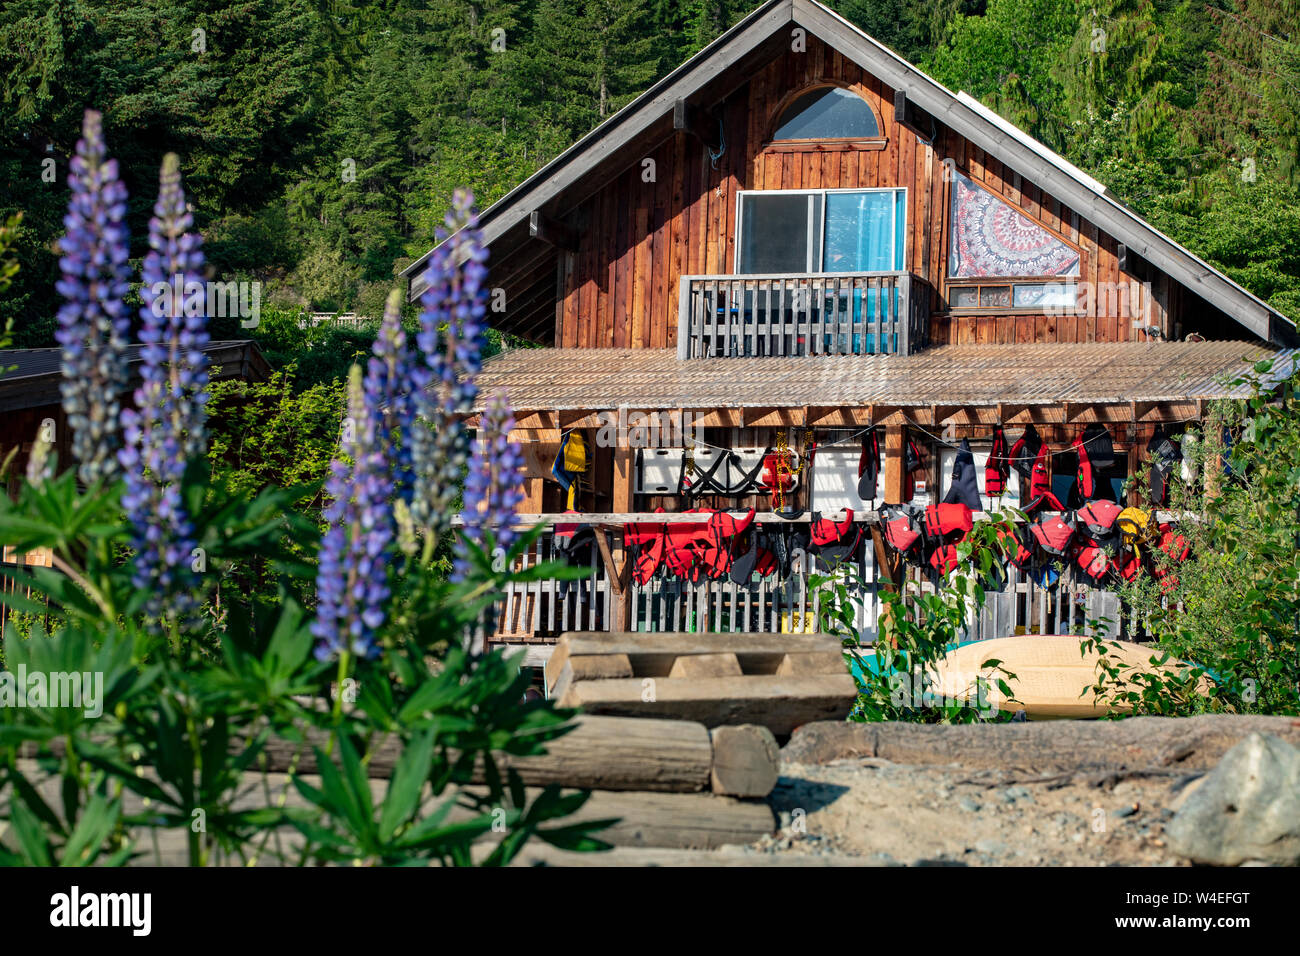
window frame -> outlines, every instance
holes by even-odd
[[[818,267],[794,273],[772,273],[788,275],[892,275],[905,271],[908,231],[908,187],[850,187],[793,189],[744,189],[736,191],[735,236],[732,271],[735,276],[769,274],[741,272],[741,261],[745,223],[744,210],[744,197],[751,195],[806,195],[811,199],[815,194],[821,197],[820,221],[822,227],[814,245],[812,236],[814,216],[807,216],[808,244],[812,262]],[[903,246],[901,251],[894,246],[895,253],[902,262],[895,262],[895,269],[864,272],[829,272],[819,267],[824,257],[826,195],[834,193],[874,193],[902,194]],[[891,235],[898,236],[899,203],[896,197],[891,210]]]
[[[973,314],[995,315],[1010,314],[1030,314],[1037,315],[1048,314],[1050,310],[1069,310],[1074,306],[1014,306],[1015,286],[1037,286],[1057,285],[1076,289],[1084,281],[1082,276],[1022,276],[1012,277],[945,278],[943,284],[943,301],[947,304],[949,313],[962,315]],[[954,289],[974,288],[978,290],[977,296],[982,296],[983,289],[1004,288],[1009,291],[1009,304],[1005,306],[960,306],[953,303]]]
[[[1006,287],[1010,294],[1010,302],[1014,303],[1014,286],[1019,285],[1069,285],[1076,288],[1085,281],[1083,262],[1084,251],[1078,243],[1030,214],[1023,206],[975,179],[968,170],[953,164],[953,173],[963,176],[975,186],[984,190],[1075,251],[1079,256],[1079,273],[1075,275],[954,277],[950,275],[952,232],[952,191],[955,187],[955,175],[944,175],[943,207],[942,266],[941,300],[951,315],[1038,315],[1047,314],[1043,306],[1017,307],[1010,303],[1007,307],[990,306],[953,306],[951,290],[955,287],[978,287],[981,291],[985,288]]]
[[[880,112],[867,96],[864,88],[833,82],[818,82],[803,87],[788,94],[779,103],[769,118],[766,138],[761,147],[762,151],[781,152],[882,150],[887,144],[886,128]],[[863,102],[874,117],[878,133],[875,137],[838,137],[803,139],[777,139],[776,134],[785,113],[798,99],[809,93],[824,89],[841,89],[853,95]]]

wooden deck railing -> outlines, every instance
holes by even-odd
[[[725,579],[691,583],[672,578],[657,578],[644,586],[629,581],[631,613],[626,629],[641,632],[704,632],[815,633],[822,595],[808,583],[811,567],[795,568],[787,579],[757,578],[745,585]],[[1089,585],[1071,564],[1058,580],[1044,587],[1012,568],[1001,590],[988,592],[986,605],[980,614],[971,616],[962,640],[979,640],[1021,633],[1065,633],[1074,631],[1130,640],[1145,633],[1141,622],[1133,620],[1115,592]],[[565,630],[606,631],[616,628],[618,595],[614,592],[600,557],[593,553],[588,560],[589,575],[566,586],[551,578],[509,585],[497,605],[491,642],[506,644],[550,644]],[[854,606],[854,629],[864,644],[874,643],[883,606],[882,590],[889,587],[870,550],[866,555],[864,576],[845,583]],[[529,567],[552,557],[551,533],[546,532],[517,566]],[[919,568],[905,570],[913,588],[933,594],[934,585]]]
[[[678,313],[678,358],[820,355],[910,354],[924,348],[928,341],[930,286],[922,279],[904,271],[842,274],[683,276],[680,281]]]

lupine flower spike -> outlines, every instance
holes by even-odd
[[[135,406],[121,415],[126,445],[119,454],[127,484],[121,501],[134,527],[135,586],[150,592],[149,611],[159,617],[164,607],[178,614],[191,610],[193,602],[189,587],[194,532],[181,497],[181,482],[188,458],[203,451],[208,358],[201,349],[208,341],[205,295],[200,273],[204,263],[200,236],[187,231],[192,224],[181,185],[178,158],[170,153],[163,161],[159,195],[149,227],[150,251],[143,262],[141,384],[134,394]]]
[[[339,456],[332,464],[326,490],[332,501],[324,514],[330,525],[321,546],[317,579],[318,613],[312,630],[319,640],[315,655],[324,661],[345,651],[357,657],[372,657],[377,651],[373,636],[385,619],[385,606],[390,593],[388,576],[396,530],[394,502],[410,492],[409,452],[396,442],[406,442],[413,418],[414,397],[411,391],[411,361],[400,319],[400,292],[390,296],[363,382],[359,366],[352,367],[349,383],[349,410]]]
[[[473,379],[481,367],[486,328],[487,296],[487,251],[483,245],[471,191],[457,190],[446,218],[446,230],[439,230],[439,239],[445,239],[432,253],[426,277],[428,286],[422,297],[418,345],[426,364],[423,382],[417,379],[417,409],[425,424],[412,430],[412,444],[415,486],[411,510],[416,523],[438,534],[449,527],[456,490],[468,458],[468,439],[458,417],[468,412],[478,391]]]
[[[510,521],[523,497],[521,492],[523,460],[519,445],[508,437],[516,422],[504,391],[499,389],[489,397],[484,410],[464,490],[463,538],[458,544],[453,580],[463,580],[469,568],[468,553],[462,541],[471,541],[482,548],[487,542],[486,531],[491,530],[494,545],[508,551],[515,537]]]
[[[72,447],[82,481],[111,480],[118,472],[113,453],[119,412],[118,397],[127,385],[127,341],[130,323],[123,301],[129,284],[128,243],[125,221],[127,192],[119,178],[117,161],[106,159],[100,113],[85,111],[82,136],[70,165],[71,196],[65,221],[66,234],[60,241],[62,277],[56,287],[66,301],[58,312],[56,338],[62,349],[61,397],[71,431]]]

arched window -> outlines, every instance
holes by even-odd
[[[774,142],[796,140],[864,140],[878,138],[881,134],[874,111],[864,99],[852,91],[838,87],[822,87],[807,92],[794,99],[781,115],[772,138]]]

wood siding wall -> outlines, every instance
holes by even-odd
[[[554,345],[561,347],[673,347],[676,343],[676,299],[680,275],[733,273],[737,189],[906,187],[909,193],[905,260],[910,270],[936,286],[931,335],[933,344],[1089,341],[1123,341],[1141,338],[1140,326],[1157,326],[1169,337],[1181,336],[1179,287],[1165,275],[1143,284],[1119,273],[1116,239],[941,124],[933,147],[894,121],[893,90],[811,36],[805,53],[789,52],[771,62],[721,104],[726,151],[714,167],[701,141],[682,133],[670,138],[622,173],[568,217],[581,236],[578,252],[560,254]],[[945,273],[948,194],[944,160],[951,158],[959,171],[1081,249],[1080,278],[1104,291],[1125,282],[1135,289],[1135,316],[1120,317],[1091,295],[1086,316],[1066,317],[1026,314],[948,314],[939,294]],[[820,83],[843,85],[863,95],[875,108],[887,141],[883,149],[789,151],[763,148],[779,110],[799,91]]]

